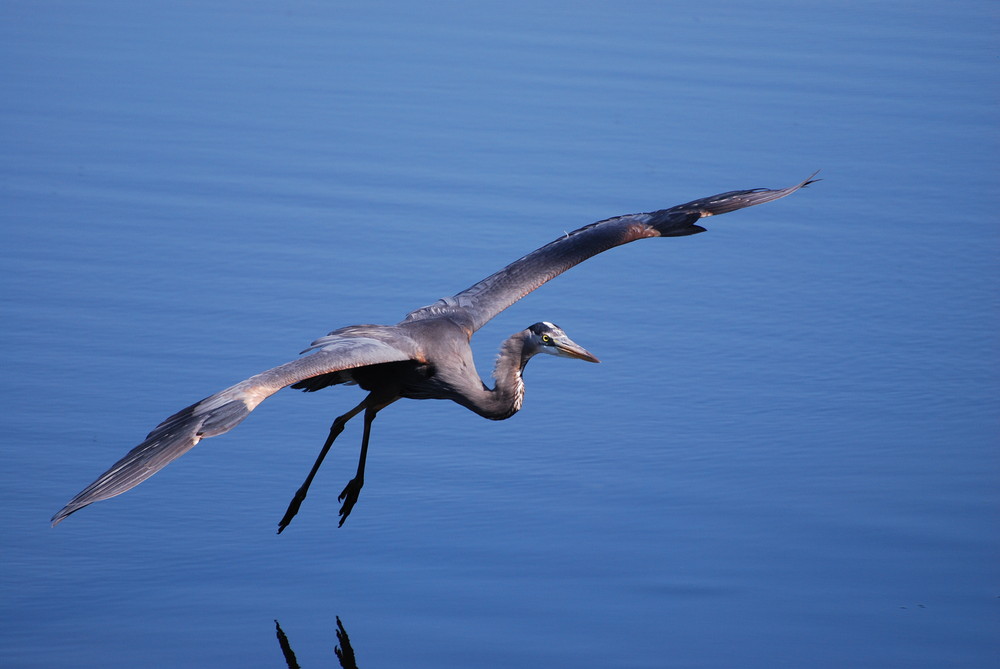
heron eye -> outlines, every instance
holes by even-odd
[[[543,334],[541,338],[542,342],[546,344],[547,344],[551,343],[552,339],[551,338],[548,334]]]

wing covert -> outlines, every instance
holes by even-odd
[[[405,320],[409,321],[440,316],[447,316],[462,324],[472,333],[509,306],[548,281],[590,257],[620,245],[644,238],[684,236],[704,232],[705,228],[695,223],[706,216],[722,214],[785,197],[813,182],[815,174],[795,186],[782,189],[756,189],[732,191],[696,200],[664,210],[619,216],[596,222],[573,231],[526,255],[461,292],[409,313]]]
[[[361,336],[361,326],[336,331],[314,342],[308,355],[260,373],[191,405],[169,417],[152,430],[143,442],[134,448],[76,496],[51,519],[53,527],[74,512],[94,502],[116,496],[134,487],[191,449],[202,439],[227,432],[243,421],[259,403],[282,388],[314,376],[375,364],[408,360],[419,356],[415,343],[391,328],[379,326],[365,326],[368,336]]]

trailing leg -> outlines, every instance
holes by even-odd
[[[278,535],[288,526],[298,511],[318,470],[337,436],[342,432],[348,421],[359,413],[365,408],[369,398],[367,399],[348,412],[336,418],[332,424],[327,438],[316,461],[301,487],[296,492],[279,524]]]
[[[378,412],[393,402],[399,397],[383,403],[367,407],[364,416],[364,431],[356,476],[349,482],[338,497],[338,501],[342,501],[343,505],[339,513],[341,517],[338,527],[343,525],[358,500],[361,489],[364,483],[364,473],[371,429],[372,424]]]

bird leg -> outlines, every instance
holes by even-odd
[[[372,424],[378,412],[399,398],[398,394],[385,401],[378,402],[374,397],[374,392],[366,401],[370,400],[373,402],[365,409],[363,437],[356,476],[349,482],[338,497],[338,501],[342,501],[343,505],[339,513],[341,518],[337,527],[342,527],[357,501],[364,482],[364,473],[371,429]]]
[[[338,501],[344,502],[339,513],[341,517],[337,527],[342,527],[357,501],[364,482],[364,472],[372,423],[379,409],[370,407],[365,410],[363,437],[356,476],[350,480],[338,497]]]
[[[279,523],[278,535],[290,524],[292,519],[298,512],[300,507],[317,472],[335,440],[344,429],[348,421],[359,413],[365,408],[368,402],[367,398],[348,412],[336,418],[332,424],[327,439],[322,448],[320,453],[307,477],[292,499],[285,514]]]

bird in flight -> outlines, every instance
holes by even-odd
[[[302,357],[253,376],[185,408],[158,424],[147,437],[57,512],[51,520],[53,526],[88,504],[119,495],[141,483],[206,438],[229,432],[265,399],[285,387],[311,392],[339,384],[356,384],[369,393],[359,404],[334,420],[318,458],[278,525],[280,534],[296,515],[325,456],[350,419],[363,412],[363,433],[357,472],[341,492],[340,526],[352,512],[364,483],[364,472],[372,424],[378,412],[401,398],[451,400],[490,420],[504,420],[520,410],[524,396],[523,371],[530,358],[542,353],[598,363],[597,358],[570,339],[564,331],[550,322],[536,323],[502,341],[493,373],[494,387],[488,387],[477,374],[470,346],[471,336],[492,318],[538,287],[586,259],[617,246],[644,238],[685,236],[703,232],[700,219],[783,198],[816,181],[813,176],[789,188],[730,191],[658,211],[617,216],[579,228],[530,253],[461,292],[411,312],[397,325],[355,325],[338,329],[314,341]]]

